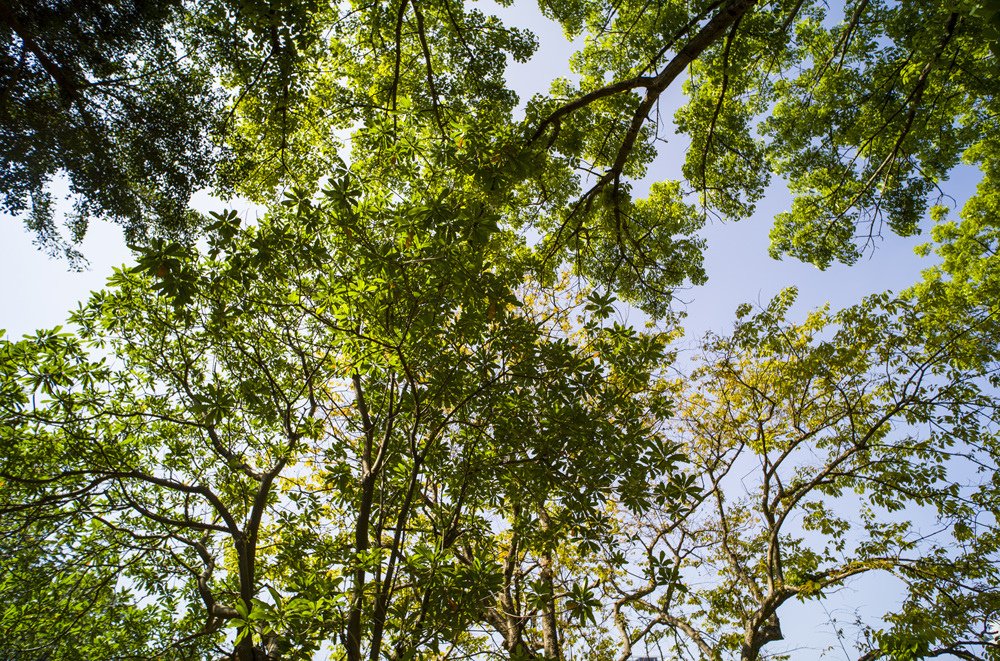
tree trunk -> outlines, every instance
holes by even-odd
[[[562,661],[561,650],[556,612],[556,604],[552,554],[546,543],[546,547],[539,559],[540,563],[540,577],[546,591],[542,616],[542,628],[544,651],[545,657],[550,661]],[[539,512],[542,532],[548,532],[550,528],[550,520],[543,504]]]
[[[744,643],[741,647],[741,661],[757,661],[760,655],[760,651],[767,643],[783,639],[779,619],[773,614],[758,626],[752,626],[747,629]]]
[[[552,566],[553,562],[550,552],[545,552],[540,559],[541,568],[540,576],[546,590],[545,603],[542,615],[542,627],[544,650],[546,658],[551,661],[562,661],[556,612],[556,604]]]
[[[361,661],[362,610],[364,605],[364,600],[363,596],[366,578],[364,566],[360,566],[355,570],[352,602],[345,645],[348,661]],[[355,550],[359,554],[370,549],[369,536],[369,523],[374,492],[375,480],[373,475],[367,475],[363,481],[362,488],[362,498],[358,520],[355,531]]]

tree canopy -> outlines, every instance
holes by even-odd
[[[83,3],[0,1],[4,211],[23,216],[44,247],[70,252],[92,217],[122,223],[137,255],[59,327],[0,343],[0,656],[37,659],[436,659],[629,659],[641,647],[673,659],[780,658],[784,615],[873,573],[894,577],[901,595],[896,609],[858,623],[841,645],[859,659],[1000,658],[997,405],[997,186],[997,13],[993,3],[795,2],[578,0],[538,5],[580,48],[548,92],[520,101],[505,76],[510,61],[528,61],[537,45],[530,32],[508,27],[483,7],[452,0],[322,3],[311,0]],[[794,288],[761,305],[740,307],[731,333],[700,339],[696,364],[677,355],[684,317],[672,302],[678,287],[705,282],[703,224],[749,218],[774,176],[788,185],[792,206],[773,220],[771,254],[826,266],[857,261],[885,232],[907,237],[934,223],[926,253],[938,257],[912,288],[791,320]],[[643,184],[661,144],[675,128],[685,142],[680,179]],[[250,199],[267,210],[255,223],[228,209],[202,215],[188,206],[193,191]],[[983,181],[956,219],[946,205],[948,176],[960,162],[980,168]],[[73,199],[68,240],[59,232],[52,183],[63,176]],[[626,305],[646,313],[645,328],[624,323]]]

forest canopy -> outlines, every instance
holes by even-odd
[[[664,659],[799,658],[782,644],[789,615],[868,576],[891,577],[900,598],[890,609],[838,631],[838,653],[857,660],[1000,659],[1000,491],[997,430],[1000,172],[997,91],[1000,3],[987,2],[568,0],[537,5],[579,47],[549,91],[519,100],[506,73],[511,62],[529,62],[538,44],[532,32],[507,26],[485,5],[457,0],[98,2],[0,0],[0,99],[1,209],[25,222],[42,248],[72,259],[91,219],[121,224],[136,256],[60,326],[0,344],[0,657],[15,659],[547,659],[627,659],[653,651]],[[694,360],[677,355],[685,317],[673,301],[679,288],[704,283],[705,222],[746,220],[775,180],[789,188],[791,205],[772,220],[770,255],[826,267],[877,255],[876,243],[930,229],[927,270],[910,288],[794,319],[795,288],[736,311],[731,332],[700,337]],[[189,198],[198,190],[254,202],[266,211],[252,223],[233,210],[195,211]],[[960,163],[981,173],[979,189],[957,212],[949,207],[948,177]],[[658,179],[652,163],[674,130],[685,140],[679,179]],[[645,326],[625,322],[628,309],[644,312]]]

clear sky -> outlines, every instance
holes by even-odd
[[[774,184],[753,218],[740,223],[713,223],[703,231],[708,243],[705,261],[709,284],[679,292],[688,312],[688,342],[709,330],[724,332],[731,326],[734,308],[741,302],[765,302],[783,288],[793,284],[800,289],[798,313],[829,302],[836,308],[854,304],[864,295],[889,289],[897,291],[916,281],[920,271],[932,262],[914,256],[913,247],[927,240],[926,236],[904,239],[889,235],[873,252],[851,267],[836,265],[824,271],[791,260],[777,261],[768,258],[767,249],[771,217],[788,207],[789,199],[780,182]],[[117,227],[94,222],[81,249],[90,262],[90,269],[80,273],[68,271],[65,263],[42,254],[32,244],[32,239],[13,218],[0,216],[0,326],[11,340],[35,329],[62,323],[68,312],[92,290],[100,288],[115,266],[131,260]],[[557,28],[543,19],[535,7],[501,7],[484,3],[483,7],[498,14],[510,24],[531,28],[539,37],[540,49],[530,63],[512,65],[509,79],[524,101],[534,91],[545,91],[552,78],[566,74],[566,63],[572,50]],[[800,658],[816,658],[815,650],[834,645],[830,658],[843,658],[829,625],[823,624],[825,608],[849,621],[851,607],[878,607],[892,591],[891,579],[868,579],[854,583],[837,598],[811,606],[813,623],[800,616],[784,627],[790,648],[809,649]],[[651,169],[648,181],[676,176],[685,143],[674,137],[661,151],[661,155]],[[974,190],[976,171],[962,167],[943,188],[960,203]],[[202,198],[197,206],[219,208],[225,205]],[[791,604],[789,610],[801,609],[801,605]]]
[[[69,271],[64,261],[48,257],[33,245],[33,237],[25,231],[19,222],[7,216],[0,216],[0,317],[0,328],[6,329],[8,339],[15,339],[36,329],[61,324],[78,302],[87,298],[89,292],[102,287],[113,266],[130,261],[130,251],[125,247],[121,232],[117,227],[104,223],[93,223],[80,249],[90,262],[90,268],[82,272]]]

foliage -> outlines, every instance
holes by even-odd
[[[72,256],[79,258],[58,232],[51,182],[63,174],[76,201],[70,222],[70,241],[80,241],[91,216],[106,216],[123,224],[131,238],[139,239],[150,226],[174,236],[190,224],[189,197],[211,178],[214,158],[207,141],[220,104],[208,73],[189,58],[178,57],[176,25],[184,20],[182,2],[139,2],[114,4],[90,0],[82,2],[3,2],[0,6],[0,37],[4,46],[0,60],[0,139],[2,199],[0,207],[6,213],[24,216],[42,246],[53,252],[69,250]]]
[[[505,79],[506,64],[531,58],[536,38],[458,0],[328,4],[310,0],[173,3],[0,3],[4,210],[25,216],[43,244],[60,248],[50,183],[64,176],[76,201],[73,241],[93,215],[121,222],[136,247],[137,265],[123,268],[60,328],[0,344],[0,530],[3,655],[45,658],[421,659],[466,657],[627,659],[637,645],[655,645],[678,658],[762,658],[783,638],[780,617],[797,603],[821,599],[865,573],[894,575],[905,593],[898,611],[857,626],[860,658],[997,657],[996,415],[997,309],[996,16],[991,3],[858,0],[834,8],[819,2],[576,0],[539,6],[581,45],[566,77],[521,105]],[[740,308],[732,335],[704,338],[697,368],[675,359],[681,319],[671,304],[677,287],[705,282],[700,229],[711,216],[732,222],[750,216],[774,175],[789,185],[792,207],[775,219],[770,250],[824,267],[858,259],[885,231],[911,236],[931,206],[937,264],[909,291],[791,322],[792,290],[758,310]],[[641,184],[671,126],[660,111],[680,100],[672,122],[687,144],[680,180]],[[961,159],[984,172],[979,192],[951,222],[938,188]],[[203,216],[188,209],[190,195],[201,189],[248,198],[267,210],[254,224],[230,210]],[[630,305],[650,316],[642,332],[624,321]]]
[[[524,62],[535,48],[532,36],[453,0],[340,6],[305,0],[279,3],[214,1],[186,4],[49,6],[5,5],[7,109],[4,113],[6,210],[21,214],[34,204],[34,225],[43,240],[54,237],[45,183],[57,173],[67,173],[83,219],[94,214],[118,218],[139,241],[147,228],[166,234],[198,222],[183,213],[187,198],[200,185],[262,202],[292,184],[314,191],[344,151],[336,136],[351,132],[352,170],[411,185],[443,169],[445,156],[463,165],[464,175],[522,188],[517,209],[499,210],[503,223],[531,225],[549,241],[553,255],[579,254],[579,268],[661,314],[672,286],[702,277],[695,243],[684,243],[708,213],[734,220],[750,215],[773,174],[786,179],[794,198],[791,210],[776,217],[771,249],[825,267],[835,260],[853,262],[887,227],[896,234],[911,235],[938,186],[959,158],[986,150],[995,133],[992,4],[847,2],[841,19],[821,2],[736,2],[674,3],[580,1],[540,7],[571,35],[589,37],[570,63],[578,81],[558,80],[550,93],[528,100],[523,119],[510,117],[516,100],[503,79],[507,58]],[[687,102],[676,112],[676,128],[690,139],[681,181],[658,189],[655,202],[638,203],[630,180],[644,174],[668,125],[657,109],[682,82]]]
[[[995,611],[998,555],[990,525],[974,534],[968,526],[991,510],[981,495],[992,492],[996,464],[995,437],[986,430],[998,411],[988,383],[996,367],[956,369],[952,363],[964,348],[965,327],[938,328],[938,342],[927,348],[922,307],[881,295],[834,314],[820,309],[798,325],[785,321],[795,293],[788,290],[754,315],[745,306],[731,337],[709,337],[696,369],[680,387],[683,402],[672,425],[699,480],[699,492],[677,513],[650,512],[644,531],[651,567],[665,565],[670,575],[683,577],[689,589],[677,590],[651,574],[647,589],[631,593],[630,606],[653,627],[668,627],[673,654],[693,657],[758,659],[765,644],[783,639],[779,616],[796,601],[822,599],[862,573],[885,572],[899,577],[908,587],[909,600],[901,613],[886,616],[892,631],[868,631],[872,657],[902,658],[902,648],[919,643],[915,658],[979,649]],[[940,603],[963,604],[953,619],[940,617]]]
[[[164,244],[148,250],[135,269],[121,271],[73,317],[78,335],[53,332],[4,345],[3,465],[5,525],[47,541],[74,558],[87,548],[47,530],[51,517],[70,527],[81,520],[115,552],[101,566],[157,599],[151,607],[158,621],[187,638],[220,642],[223,623],[239,628],[241,659],[272,643],[305,654],[327,640],[344,640],[348,658],[382,648],[403,655],[467,638],[464,629],[493,610],[491,595],[503,581],[492,524],[514,509],[514,530],[531,530],[542,514],[568,543],[597,545],[609,497],[637,509],[645,502],[649,476],[669,472],[674,461],[645,419],[665,404],[646,387],[663,357],[665,335],[600,324],[606,309],[570,334],[570,313],[583,307],[559,294],[540,309],[520,301],[536,295],[522,284],[516,237],[495,233],[487,239],[412,232],[399,222],[411,211],[364,198],[351,210],[335,204],[346,191],[330,187],[319,201],[292,197],[259,226],[239,230],[232,214],[219,215],[204,255]],[[97,624],[65,612],[75,637]],[[204,615],[172,622],[176,608]],[[549,544],[526,534],[525,551]]]

